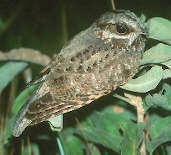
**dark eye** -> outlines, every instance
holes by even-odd
[[[122,23],[116,23],[116,31],[120,34],[128,34],[129,33],[129,29],[126,24]]]

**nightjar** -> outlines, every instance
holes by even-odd
[[[78,34],[62,48],[60,52],[40,73],[39,78],[33,81],[32,84],[41,83],[39,87],[23,106],[20,110],[13,125],[12,132],[14,136],[20,136],[21,134],[27,126],[36,124],[54,117],[79,108],[88,104],[102,96],[107,94],[114,90],[119,86],[125,83],[134,76],[137,71],[145,46],[145,40],[143,36],[146,34],[143,24],[140,20],[134,13],[127,10],[116,10],[113,12],[109,12],[104,14],[98,19],[88,28]]]

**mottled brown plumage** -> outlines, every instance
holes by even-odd
[[[74,110],[90,103],[98,98],[115,90],[118,86],[122,85],[132,78],[136,72],[141,59],[145,44],[142,35],[145,34],[143,25],[133,12],[123,10],[119,10],[114,12],[104,14],[87,29],[81,32],[72,39],[68,44],[63,47],[61,51],[41,73],[39,78],[32,82],[32,84],[42,82],[38,89],[34,94],[21,109],[17,117],[12,130],[14,136],[19,136],[27,126],[35,124],[47,120],[52,117]]]

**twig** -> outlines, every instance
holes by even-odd
[[[115,97],[130,104],[131,104],[130,100],[126,97],[121,96],[117,94],[114,94],[113,97]]]
[[[44,66],[48,64],[50,61],[51,60],[50,57],[36,50],[27,48],[20,48],[18,49],[14,49],[8,52],[3,53],[5,52],[0,51],[0,61],[7,61],[12,60],[19,61],[23,61],[39,64]]]
[[[116,10],[116,9],[115,5],[114,0],[111,0],[112,10]]]
[[[8,125],[9,116],[12,106],[13,101],[14,103],[15,95],[15,87],[16,79],[15,76],[11,83],[11,85],[9,97],[7,109],[5,116],[5,122],[4,131],[7,131]]]
[[[31,149],[30,138],[31,137],[27,136],[27,144],[28,148],[27,146],[28,151],[28,155],[31,155]]]
[[[60,0],[61,6],[61,19],[62,29],[63,41],[64,45],[67,41],[68,39],[68,35],[67,20],[67,16],[66,7],[66,3],[63,2],[63,0]]]
[[[24,145],[24,139],[22,137],[21,142],[21,154],[24,154],[24,147],[25,143]]]
[[[61,142],[60,137],[57,137],[57,141],[60,153],[62,154],[60,155],[65,155],[63,147]]]
[[[137,108],[137,122],[139,123],[144,122],[144,117],[145,111],[143,107],[143,105],[142,98],[139,96],[131,95],[133,94],[124,93],[124,94],[130,101],[129,103]],[[140,149],[140,151],[141,155],[146,155],[146,152],[145,139],[143,139]]]
[[[147,111],[144,118],[144,121],[146,125],[145,136],[145,142],[147,143],[149,140],[149,129],[150,127],[149,122],[149,118],[150,116],[148,111]]]
[[[87,139],[83,131],[82,127],[79,122],[79,121],[75,116],[75,119],[77,123],[81,133],[82,134],[83,138],[87,145],[91,155],[93,155],[93,153],[91,149]]]

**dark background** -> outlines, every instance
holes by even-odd
[[[110,0],[47,0],[0,0],[0,50],[7,51],[13,48],[25,47],[37,49],[51,56],[60,50],[65,40],[70,39],[73,35],[86,28],[100,15],[107,11],[111,11],[112,9]],[[115,0],[115,4],[117,9],[128,9],[133,11],[140,16],[143,12],[147,17],[147,19],[156,16],[165,17],[163,18],[171,19],[171,0],[130,0],[132,1],[124,0]]]

